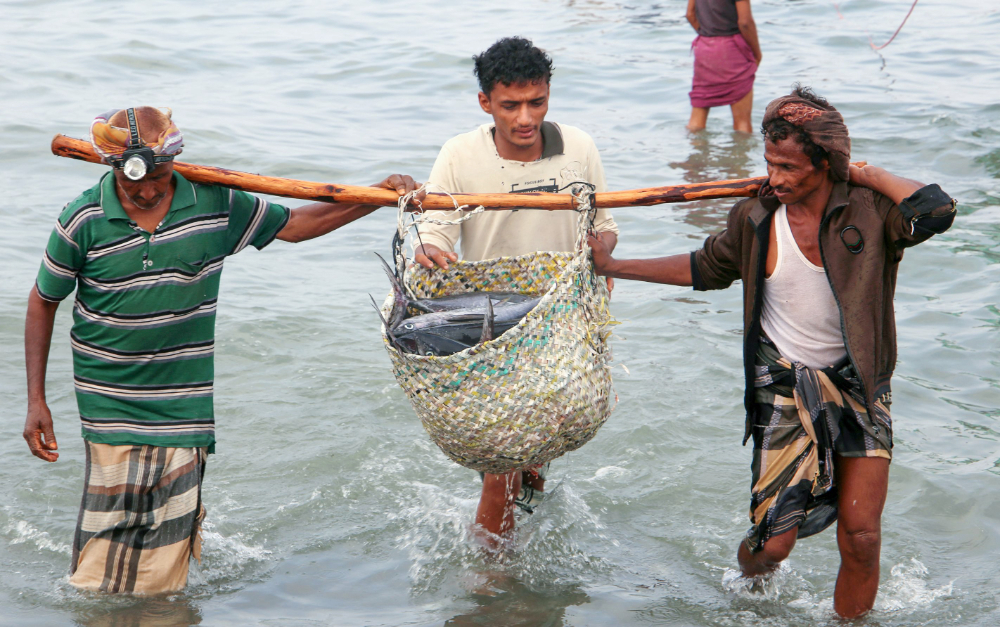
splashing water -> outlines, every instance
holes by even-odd
[[[478,476],[452,463],[430,442],[393,377],[365,296],[383,280],[367,251],[385,248],[396,226],[396,211],[380,211],[318,241],[246,251],[227,263],[217,325],[216,410],[221,445],[205,478],[208,513],[202,566],[194,565],[186,602],[154,609],[177,624],[488,625],[520,624],[607,627],[643,624],[752,627],[834,627],[832,600],[839,560],[833,529],[795,549],[790,565],[757,594],[719,583],[745,528],[750,449],[741,447],[741,290],[702,292],[622,281],[615,288],[611,309],[621,320],[613,350],[633,373],[616,377],[622,404],[595,439],[560,462],[552,477],[566,479],[533,516],[518,514],[517,531],[495,560],[469,534],[479,493]],[[102,167],[52,157],[45,148],[55,132],[84,136],[91,115],[121,102],[171,105],[192,139],[185,160],[307,180],[364,184],[397,170],[425,181],[442,143],[485,122],[470,59],[529,13],[522,34],[553,54],[557,69],[548,120],[581,128],[596,140],[611,190],[764,175],[761,138],[732,136],[728,111],[713,111],[705,133],[688,135],[691,31],[677,2],[366,3],[351,11],[329,11],[320,3],[236,4],[221,13],[189,0],[150,5],[130,16],[131,29],[100,28],[101,4],[90,0],[5,3],[0,35],[9,53],[0,72],[11,114],[1,121],[11,181],[3,207],[4,293],[0,303],[2,406],[10,421],[22,420],[26,396],[23,355],[25,301],[59,207],[96,183]],[[767,101],[800,80],[831,99],[848,120],[856,157],[904,176],[939,184],[959,201],[959,217],[950,232],[906,253],[895,297],[900,360],[893,383],[896,448],[884,525],[882,585],[869,626],[990,626],[1000,624],[1000,528],[991,494],[997,480],[997,362],[1000,322],[995,286],[1000,279],[1000,132],[997,128],[1000,56],[989,52],[1000,18],[996,3],[969,0],[920,4],[881,60],[870,48],[864,25],[880,25],[887,37],[913,1],[839,3],[843,21],[827,1],[755,3],[765,56],[754,86],[756,119]],[[60,306],[49,362],[48,391],[61,451],[58,464],[40,464],[17,437],[3,440],[0,623],[22,625],[149,624],[121,615],[138,601],[80,594],[65,583],[85,463],[75,424],[70,333],[72,302]],[[642,258],[689,251],[724,227],[728,201],[617,210],[622,257]],[[133,35],[180,26],[190,35],[175,47]],[[298,124],[274,124],[275,111]]]
[[[900,612],[929,606],[938,599],[951,597],[954,590],[954,581],[950,581],[946,584],[936,588],[929,585],[929,571],[922,563],[915,558],[911,558],[910,562],[894,565],[891,570],[889,580],[884,582],[880,585],[879,594],[876,600],[875,610],[881,612]]]
[[[413,483],[410,490],[419,497],[409,500],[396,516],[403,529],[397,538],[400,547],[407,552],[410,563],[409,576],[413,586],[411,592],[418,595],[437,590],[448,576],[468,572],[514,579],[528,587],[542,587],[579,581],[586,578],[588,573],[606,572],[612,569],[611,563],[586,548],[596,542],[615,547],[618,541],[604,536],[603,525],[582,499],[567,488],[551,489],[533,515],[518,512],[515,531],[505,536],[496,551],[485,549],[472,523],[478,498],[461,498],[436,486]],[[457,576],[463,587],[481,585],[480,577]]]
[[[195,586],[208,584],[219,585],[235,580],[242,580],[247,576],[251,566],[268,562],[272,552],[262,546],[247,543],[244,533],[236,533],[230,536],[225,536],[215,530],[215,525],[207,518],[202,525],[202,562],[191,561],[190,584]]]
[[[32,542],[40,549],[68,555],[72,552],[69,544],[57,542],[52,540],[48,532],[42,531],[32,525],[26,521],[20,520],[12,521],[4,530],[5,534],[15,536],[9,540],[11,545],[22,544],[28,542]]]
[[[739,570],[727,569],[722,578],[722,588],[739,599],[757,602],[784,603],[789,608],[803,611],[817,622],[838,624],[834,613],[832,596],[825,597],[811,591],[811,585],[795,572],[794,568],[786,561],[772,575],[750,578],[744,577]],[[951,597],[954,593],[954,581],[936,588],[929,585],[929,571],[919,560],[912,559],[908,562],[895,565],[891,568],[889,578],[881,583],[874,607],[870,615],[873,620],[890,615],[902,616],[928,608],[937,600]],[[760,624],[760,615],[747,611],[743,619],[754,618],[749,624]]]
[[[786,595],[802,581],[794,572],[787,561],[780,564],[778,568],[772,573],[755,577],[746,577],[738,570],[729,568],[725,570],[722,579],[722,586],[725,591],[739,598],[772,601],[777,601],[782,595]]]

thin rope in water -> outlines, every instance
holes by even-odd
[[[870,44],[873,50],[878,51],[888,46],[896,37],[900,32],[917,5],[918,0],[914,0],[909,10],[901,24],[887,42],[877,47],[869,33],[869,38]]]

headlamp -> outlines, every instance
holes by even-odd
[[[146,155],[136,154],[125,159],[121,168],[126,177],[134,181],[139,180],[144,177],[150,168]]]
[[[173,161],[173,155],[156,155],[150,147],[144,145],[138,131],[134,108],[128,108],[127,113],[130,134],[128,147],[121,156],[109,159],[114,167],[122,170],[126,177],[134,181],[140,180],[159,163]]]

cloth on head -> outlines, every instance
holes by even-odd
[[[190,556],[200,560],[200,525],[206,514],[201,499],[201,487],[205,469],[206,449],[130,445],[116,446],[85,441],[86,451],[85,491],[73,544],[70,583],[78,588],[103,592],[152,594],[178,591],[187,584]]]
[[[847,181],[850,161],[851,143],[847,127],[841,114],[832,106],[825,106],[794,95],[789,95],[774,100],[767,106],[763,120],[764,127],[775,119],[780,118],[803,130],[813,143],[827,151],[831,171],[837,180]]]
[[[756,359],[754,442],[750,516],[752,524],[743,542],[752,553],[760,551],[768,539],[797,528],[797,537],[802,538],[821,532],[837,519],[838,509],[834,467],[835,456],[891,458],[892,438],[890,412],[881,398],[874,403],[875,417],[868,414],[853,367],[814,369],[786,360],[766,336],[762,336]]]
[[[692,51],[694,55],[694,71],[691,90],[689,94],[692,108],[708,108],[734,104],[748,94],[753,88],[757,66],[752,49],[740,33],[729,36],[708,37],[699,35],[692,44]]]
[[[122,109],[114,109],[97,116],[91,124],[90,133],[91,142],[96,152],[107,162],[109,157],[117,157],[123,154],[129,145],[130,135],[129,129],[112,126],[109,120]],[[165,114],[170,122],[169,126],[158,137],[151,141],[147,138],[142,138],[144,145],[152,149],[155,155],[173,156],[181,153],[183,145],[183,135],[170,118],[170,110]]]

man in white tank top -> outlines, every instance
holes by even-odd
[[[842,117],[831,105],[808,90],[797,86],[793,94],[771,102],[762,123],[769,180],[759,197],[738,202],[730,212],[726,230],[707,239],[702,249],[692,253],[647,260],[616,260],[596,237],[590,240],[597,272],[610,277],[691,286],[700,290],[726,288],[738,279],[744,282],[744,342],[746,437],[754,440],[750,518],[753,523],[737,553],[744,577],[768,575],[787,557],[798,538],[810,536],[836,522],[841,564],[834,596],[834,610],[844,618],[858,617],[872,608],[878,589],[881,513],[885,501],[892,444],[889,385],[896,357],[893,299],[897,268],[905,249],[949,228],[955,216],[954,203],[939,187],[901,178],[873,166],[849,166],[850,140]]]

